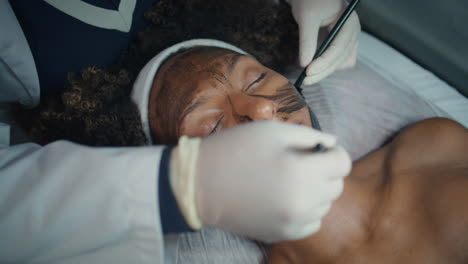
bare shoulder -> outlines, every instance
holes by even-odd
[[[461,124],[453,120],[445,118],[430,118],[425,120],[424,120],[414,124],[408,128],[408,132],[411,133],[416,131],[421,132],[425,131],[430,136],[442,136],[446,135],[467,136],[467,129]]]
[[[405,182],[407,186],[411,186],[415,203],[414,209],[420,212],[420,224],[429,227],[427,232],[439,243],[437,247],[445,252],[452,259],[446,263],[465,263],[468,259],[468,209],[466,205],[468,200],[468,130],[462,125],[452,120],[441,118],[431,118],[410,126],[397,136],[390,146],[392,166],[398,168],[394,174],[401,182]]]
[[[396,139],[400,143],[413,145],[416,147],[420,147],[424,146],[424,149],[429,150],[449,149],[456,152],[465,150],[468,145],[468,131],[464,126],[457,122],[446,118],[430,118],[414,124],[404,130]]]
[[[400,133],[389,146],[391,152],[393,152],[398,167],[403,168],[413,167],[415,166],[419,168],[425,165],[440,165],[449,164],[457,166],[468,167],[468,130],[462,125],[455,121],[444,118],[430,118],[412,125]]]

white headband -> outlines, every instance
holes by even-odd
[[[149,144],[153,144],[151,137],[148,112],[150,92],[153,84],[154,78],[159,68],[166,59],[173,54],[181,50],[198,46],[206,46],[217,47],[231,50],[241,54],[247,54],[246,52],[230,44],[220,41],[212,39],[194,39],[192,40],[184,41],[167,48],[159,53],[149,61],[139,73],[132,89],[132,99],[136,104],[140,113],[143,131],[148,140]]]

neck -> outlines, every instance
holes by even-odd
[[[330,246],[335,253],[341,254],[349,249],[357,247],[369,237],[375,218],[374,214],[378,208],[385,191],[384,176],[384,166],[387,148],[383,148],[378,151],[370,155],[359,161],[354,163],[351,173],[345,180],[344,189],[343,194],[336,200],[327,216],[323,219],[323,223],[320,232],[330,242]]]

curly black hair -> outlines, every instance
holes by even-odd
[[[182,41],[197,38],[208,38],[221,40],[236,45],[258,59],[262,64],[279,72],[283,71],[285,66],[295,63],[298,53],[298,27],[291,13],[290,7],[284,0],[277,3],[271,0],[158,0],[150,10],[146,11],[144,16],[149,22],[147,27],[140,32],[120,59],[108,68],[89,67],[83,70],[79,75],[69,78],[66,90],[63,94],[44,100],[37,109],[27,112],[27,118],[20,118],[29,122],[28,130],[32,140],[40,144],[46,144],[53,141],[63,139],[91,146],[137,146],[147,144],[147,139],[143,133],[138,109],[130,97],[133,83],[138,73],[150,59],[164,49]],[[153,142],[157,144],[170,144],[176,142]]]

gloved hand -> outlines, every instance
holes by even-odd
[[[313,57],[317,48],[317,41],[320,27],[325,27],[330,31],[340,16],[347,6],[346,0],[289,0],[292,10],[293,15],[299,26],[299,60],[302,67],[308,66],[305,79],[302,84],[309,85],[318,82],[337,70],[351,67],[355,65],[357,58],[357,53],[359,36],[361,29],[359,19],[355,11],[353,12],[327,50],[321,56],[311,63]]]
[[[235,127],[203,139],[182,137],[171,156],[171,171],[170,182],[183,215],[191,227],[197,229],[203,226],[211,226],[220,228],[266,242],[299,239],[317,232],[320,228],[321,218],[325,216],[334,200],[341,194],[343,187],[343,178],[349,173],[351,166],[350,158],[344,149],[335,145],[336,141],[333,136],[302,126],[271,121],[261,121]],[[328,150],[322,153],[312,153],[311,149],[318,143],[322,143]]]

